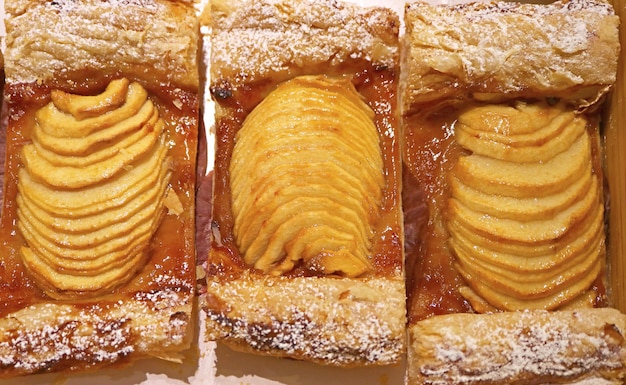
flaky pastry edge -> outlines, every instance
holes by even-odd
[[[271,277],[247,272],[232,281],[209,280],[204,308],[207,314],[206,327],[206,339],[220,341],[239,351],[261,353],[272,356],[297,358],[322,364],[346,367],[390,364],[400,362],[405,350],[404,282],[402,277],[387,278],[356,279],[321,277]]]
[[[408,384],[496,384],[519,385],[531,383],[546,384],[554,383],[573,384],[585,381],[595,384],[622,384],[626,373],[626,316],[613,308],[598,308],[552,311],[541,310],[485,314],[455,314],[435,316],[408,326]]]
[[[553,97],[566,99],[582,108],[593,104],[609,91],[614,83],[619,53],[619,39],[615,32],[620,22],[610,4],[602,0],[559,0],[549,4],[530,4],[501,1],[474,2],[455,5],[431,5],[424,2],[415,2],[406,4],[404,17],[406,26],[402,68],[403,73],[401,107],[404,116],[413,113],[424,107],[469,99],[485,101],[496,101],[504,99]]]

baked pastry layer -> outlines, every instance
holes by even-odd
[[[239,350],[339,366],[381,365],[400,361],[404,348],[404,286],[401,215],[399,201],[399,144],[396,140],[396,89],[398,54],[398,19],[388,8],[364,8],[333,1],[308,1],[286,2],[250,1],[233,4],[214,2],[211,17],[211,91],[216,104],[216,161],[214,169],[213,219],[211,245],[207,264],[206,335]]]
[[[433,317],[410,326],[408,330],[409,336],[408,374],[409,384],[525,384],[572,383],[617,384],[623,383],[626,363],[625,339],[626,317],[615,309],[604,308],[600,309],[580,309],[568,311],[538,311],[508,312],[492,314],[452,314]]]
[[[174,361],[181,361],[183,350],[192,343],[191,325],[194,321],[191,315],[194,299],[188,290],[173,287],[152,292],[138,292],[121,300],[115,297],[78,305],[67,302],[46,302],[29,305],[0,318],[0,329],[2,333],[0,340],[0,374],[2,378],[20,375],[49,372],[94,370],[104,365],[117,364],[127,364],[138,358],[154,357]]]
[[[8,115],[5,187],[0,233],[0,351],[0,377],[46,372],[85,370],[147,357],[180,360],[180,353],[191,345],[195,287],[194,216],[195,160],[198,130],[197,15],[191,2],[147,1],[85,1],[79,2],[7,1],[6,99]]]
[[[53,81],[56,74],[79,72],[87,79],[93,74],[114,74],[120,72],[158,82],[176,84],[180,87],[199,87],[196,58],[197,52],[197,14],[188,11],[193,7],[193,1],[149,1],[143,2],[130,0],[114,1],[83,1],[79,4],[69,1],[14,0],[6,2],[5,13],[8,20],[6,41],[8,49],[5,54],[5,65],[8,83],[30,83],[36,81]]]
[[[619,43],[616,31],[619,20],[609,3],[602,1],[577,0],[573,1],[559,1],[546,5],[499,1],[445,6],[433,6],[420,2],[408,4],[405,10],[407,38],[421,43],[407,45],[403,85],[402,110],[404,114],[426,104],[447,103],[454,99],[470,96],[481,100],[501,99],[503,94],[519,97],[563,97],[583,105],[595,101],[605,88],[610,87],[615,81]]]
[[[323,1],[318,7],[315,2],[297,1],[292,3],[280,2],[278,6],[269,1],[249,1],[243,0],[231,1],[219,0],[212,2],[210,17],[213,25],[210,69],[213,81],[217,79],[229,79],[231,83],[250,82],[266,78],[288,77],[292,74],[304,71],[310,73],[323,73],[328,66],[338,66],[345,62],[357,59],[393,67],[399,51],[397,43],[399,21],[393,10],[382,8],[360,8],[348,3]],[[252,44],[260,39],[263,44]]]
[[[396,363],[402,359],[405,341],[404,280],[400,278],[366,278],[281,277],[263,276],[247,272],[233,281],[218,281],[209,279],[207,290],[207,339],[221,341],[242,351],[311,361],[321,364],[349,367],[367,365]]]

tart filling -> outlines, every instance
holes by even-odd
[[[451,195],[447,203],[447,225],[450,235],[450,246],[457,259],[456,265],[470,288],[461,289],[476,311],[539,309],[552,310],[584,295],[590,307],[597,293],[585,295],[603,270],[604,253],[603,212],[604,208],[600,178],[593,170],[591,139],[587,126],[591,124],[584,115],[578,115],[562,106],[551,107],[543,104],[518,103],[514,106],[490,105],[473,107],[461,113],[455,126],[455,139],[467,154],[461,156],[450,172]]]
[[[163,138],[163,121],[142,86],[124,79],[111,81],[105,93],[95,96],[80,96],[58,91],[51,92],[51,102],[37,112],[32,143],[25,145],[22,149],[23,168],[19,170],[17,202],[18,226],[27,244],[21,248],[22,261],[44,291],[50,296],[59,298],[97,295],[125,283],[141,268],[147,256],[146,250],[164,211],[164,198],[170,176],[168,151]],[[142,183],[141,193],[133,194]],[[153,181],[149,186],[144,180]],[[118,198],[130,195],[126,200]]]
[[[373,270],[367,255],[371,249],[374,222],[378,219],[384,178],[382,174],[383,162],[376,128],[372,120],[373,112],[362,100],[349,80],[332,79],[324,77],[300,77],[284,83],[266,97],[246,119],[237,134],[230,169],[230,180],[233,198],[234,234],[245,261],[257,269],[276,275],[290,271],[297,263],[303,263],[306,269],[324,274],[337,274],[354,277]]]

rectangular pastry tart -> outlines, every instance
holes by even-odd
[[[198,24],[193,2],[154,0],[92,0],[74,1],[6,0],[6,11],[5,96],[8,113],[4,200],[0,231],[0,376],[89,369],[151,356],[178,361],[181,352],[190,346],[193,328],[192,315],[195,288],[194,213],[195,160],[199,116],[197,54]]]
[[[407,4],[402,100],[404,152],[403,198],[405,220],[408,291],[408,379],[411,384],[477,384],[622,383],[626,372],[626,316],[612,307],[610,288],[607,284],[605,213],[607,207],[602,139],[602,103],[615,82],[619,50],[618,19],[611,5],[600,0],[564,0],[545,5],[496,2],[438,6],[416,3]]]
[[[395,363],[402,358],[405,346],[405,294],[400,197],[400,158],[396,110],[399,52],[398,41],[399,17],[386,8],[363,8],[335,1],[300,1],[213,2],[211,12],[210,87],[216,106],[216,139],[211,244],[207,265],[206,330],[208,339],[221,341],[238,350],[340,366],[379,365]]]

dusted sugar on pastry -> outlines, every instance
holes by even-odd
[[[216,104],[216,141],[212,237],[207,266],[206,337],[246,352],[299,359],[334,366],[386,365],[399,362],[404,352],[405,296],[400,198],[399,145],[397,138],[396,98],[398,51],[398,18],[385,8],[363,8],[338,2],[281,2],[249,1],[230,5],[214,2],[211,17],[211,92]]]
[[[616,81],[615,61],[620,49],[615,29],[619,21],[610,3],[603,1],[575,0],[567,2],[558,1],[545,5],[500,1],[472,2],[468,4],[434,7],[424,2],[408,2],[404,16],[411,19],[407,24],[407,36],[420,39],[421,43],[408,46],[405,67],[405,94],[401,101],[403,111],[426,105],[435,104],[443,99],[452,100],[470,95],[478,100],[487,101],[501,99],[505,93],[511,97],[562,97],[583,105],[592,103]]]
[[[113,364],[127,364],[138,358],[156,357],[178,362],[191,343],[195,292],[194,206],[196,149],[198,129],[197,12],[191,3],[152,0],[140,1],[70,1],[7,1],[6,98],[8,115],[4,202],[0,232],[0,358],[0,377],[47,372],[90,370]]]
[[[470,383],[509,384],[551,383],[556,380],[566,384],[623,384],[625,316],[613,308],[583,308],[572,312],[560,311],[556,312],[538,311],[493,313],[478,316],[465,313],[443,315],[427,319],[412,326],[408,331],[411,342],[408,358],[409,365],[419,365],[419,367],[409,366],[409,384],[465,384]]]
[[[616,18],[610,5],[603,2],[573,0],[541,5],[495,2],[451,6],[416,3],[407,5],[405,19],[407,28],[402,97],[404,142],[403,199],[408,279],[408,379],[410,384],[479,384],[574,383],[585,380],[601,383],[621,383],[626,375],[625,316],[611,306],[611,289],[608,285],[605,221],[606,198],[602,151],[602,101],[615,82],[619,47]]]

